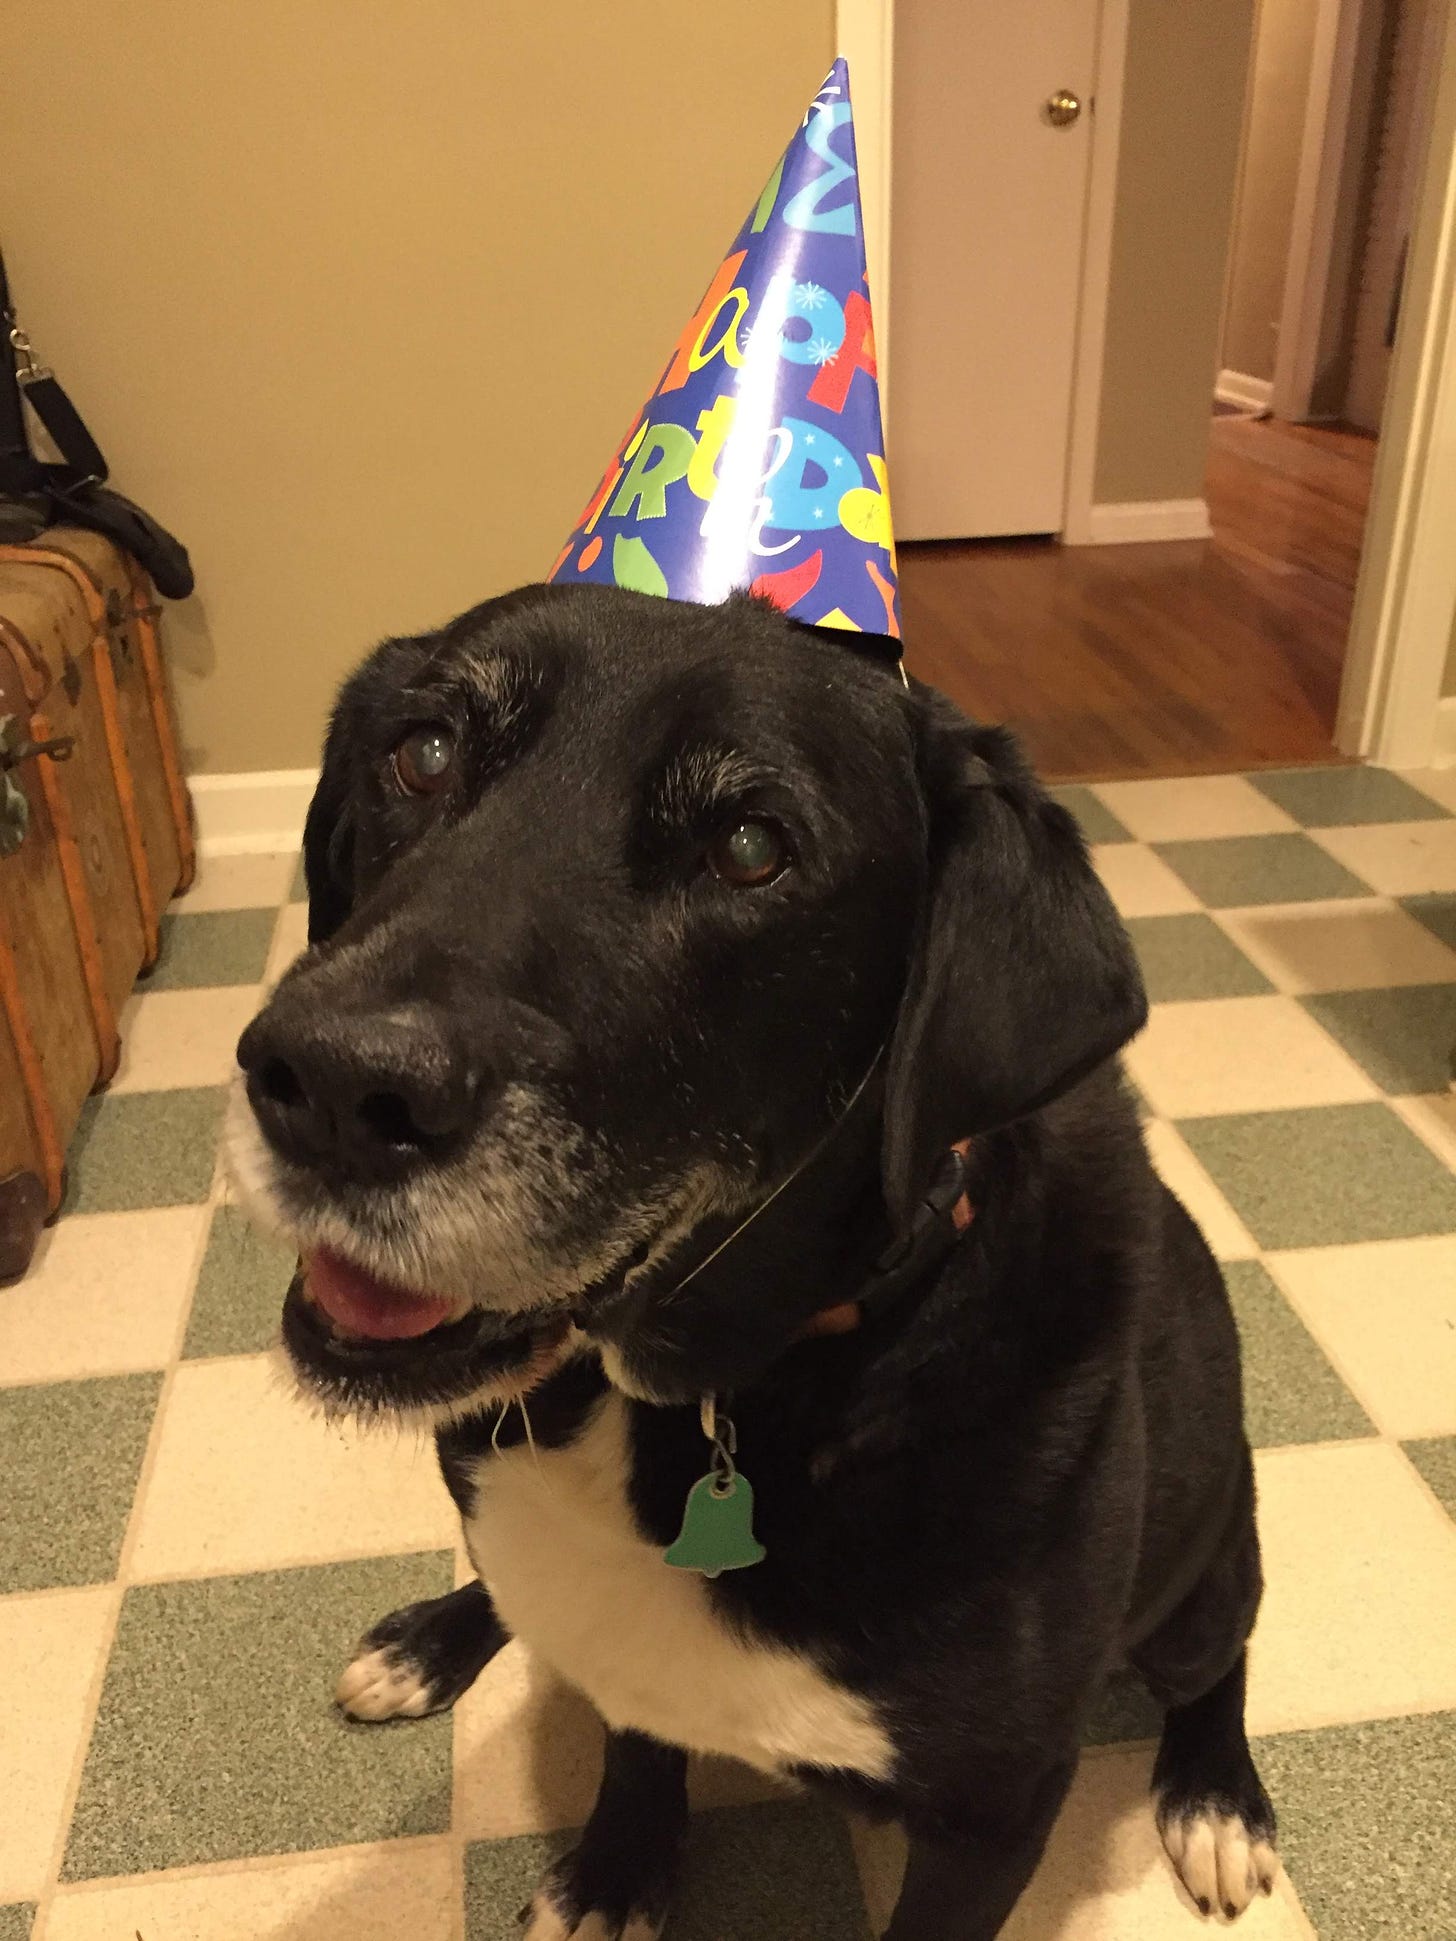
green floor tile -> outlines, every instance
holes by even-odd
[[[162,1381],[160,1374],[142,1374],[0,1389],[0,1450],[4,1451],[4,1510],[0,1517],[0,1593],[108,1581],[114,1574]]]
[[[1149,998],[1153,1003],[1263,994],[1273,989],[1271,983],[1209,916],[1200,913],[1129,918],[1126,925],[1136,948]]]
[[[1160,843],[1153,847],[1201,901],[1210,908],[1231,908],[1372,895],[1368,886],[1303,833],[1286,833]]]
[[[164,915],[161,924],[161,947],[157,963],[142,986],[145,991],[252,984],[261,982],[278,913],[273,907]]]
[[[521,1941],[520,1911],[528,1904],[544,1872],[573,1845],[575,1834],[545,1834],[471,1843],[465,1850],[465,1941]]]
[[[294,902],[307,901],[308,895],[303,855],[300,854],[289,892],[289,900]]]
[[[444,1831],[451,1812],[451,1724],[449,1716],[384,1728],[346,1723],[331,1704],[333,1686],[361,1631],[396,1606],[449,1589],[453,1559],[441,1552],[131,1588],[124,1599],[64,1860],[63,1879],[71,1880]]]
[[[1451,1516],[1456,1521],[1456,1436],[1407,1441],[1403,1446],[1407,1455],[1425,1479]]]
[[[1121,843],[1132,841],[1131,834],[1090,788],[1078,784],[1051,789],[1051,796],[1070,812],[1078,822],[1089,844]]]
[[[1281,1850],[1293,1884],[1320,1941],[1451,1941],[1456,1934],[1456,1791],[1456,1714],[1445,1713],[1277,1735],[1257,1742],[1254,1755],[1279,1817]]]
[[[1257,1260],[1225,1264],[1224,1272],[1240,1335],[1247,1433],[1255,1449],[1375,1434],[1372,1423],[1335,1372],[1318,1345],[1263,1266]]]
[[[86,1101],[67,1156],[69,1177],[65,1212],[103,1212],[204,1202],[211,1185],[226,1096],[222,1086],[98,1096]]]
[[[1178,1120],[1178,1129],[1263,1248],[1292,1248],[1456,1232],[1456,1179],[1385,1104],[1367,1103]]]
[[[185,1357],[243,1354],[263,1351],[278,1341],[282,1301],[297,1266],[297,1251],[259,1232],[236,1207],[221,1206],[215,1211],[194,1297],[183,1350]]]
[[[1246,778],[1260,791],[1305,827],[1325,827],[1444,818],[1449,812],[1394,774],[1378,768],[1355,766],[1255,773]]]
[[[869,1941],[869,1930],[848,1831],[840,1815],[813,1800],[776,1802],[700,1813],[691,1821],[679,1894],[663,1941]],[[573,1844],[571,1834],[472,1843],[465,1854],[466,1941],[520,1941],[519,1911],[530,1898],[546,1866]]]
[[[1161,1733],[1163,1713],[1139,1676],[1127,1668],[1111,1674],[1082,1736],[1084,1746],[1097,1746],[1158,1739]]]
[[[28,1941],[31,1934],[35,1910],[34,1905],[29,1903],[13,1903],[0,1906],[0,1941]]]
[[[1442,1092],[1450,1081],[1456,1049],[1456,983],[1327,993],[1301,999],[1308,1011],[1330,1032],[1383,1090],[1394,1096]]]
[[[1401,907],[1449,946],[1456,950],[1456,894],[1439,892],[1414,895],[1400,899]]]

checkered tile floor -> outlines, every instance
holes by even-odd
[[[328,1431],[287,1397],[266,1356],[290,1262],[247,1230],[217,1182],[212,1153],[236,1034],[304,934],[293,856],[216,860],[169,923],[163,962],[126,1017],[126,1058],[115,1087],[90,1108],[71,1155],[71,1206],[22,1286],[0,1294],[0,1941],[248,1941],[285,1936],[317,1941],[493,1941],[519,1933],[514,1920],[554,1834],[581,1821],[592,1794],[597,1738],[590,1715],[511,1647],[452,1718],[384,1729],[346,1726],[330,1708],[330,1686],[357,1633],[390,1606],[446,1588],[459,1568],[453,1514],[428,1454],[393,1437]],[[1156,1008],[1128,1063],[1147,1105],[1152,1153],[1226,1261],[1245,1343],[1270,1586],[1253,1657],[1251,1723],[1283,1822],[1290,1881],[1245,1919],[1248,1941],[1439,1941],[1456,1937],[1456,1105],[1447,1087],[1456,1036],[1456,777],[1343,770],[1104,786],[1066,791],[1138,943]],[[885,1917],[894,1886],[895,1843],[721,1773],[709,1776],[677,1941],[862,1941]],[[1135,1691],[1112,1691],[1041,1875],[1008,1932],[1019,1941],[1179,1941],[1200,1927],[1159,1856],[1145,1804],[1149,1718]]]

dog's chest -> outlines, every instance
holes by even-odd
[[[477,1465],[475,1507],[465,1526],[466,1547],[507,1628],[591,1699],[611,1727],[639,1730],[690,1749],[732,1756],[769,1771],[800,1765],[847,1769],[884,1779],[893,1763],[892,1745],[867,1701],[837,1685],[801,1653],[741,1636],[715,1614],[708,1588],[697,1575],[673,1568],[639,1535],[627,1499],[628,1462],[625,1408],[615,1394],[602,1404],[581,1436],[566,1449],[540,1451],[539,1460],[522,1448],[486,1458]]]

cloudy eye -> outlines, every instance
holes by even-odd
[[[393,766],[396,779],[401,789],[412,795],[429,795],[439,792],[449,780],[454,764],[456,748],[454,735],[447,727],[434,723],[413,728],[396,746],[393,757]]]
[[[775,880],[788,867],[790,856],[784,833],[774,824],[758,818],[746,818],[720,833],[708,849],[707,861],[714,874],[724,881],[742,887],[762,886]]]

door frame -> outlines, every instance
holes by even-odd
[[[1397,768],[1424,767],[1437,758],[1456,758],[1450,720],[1456,700],[1442,700],[1444,672],[1456,625],[1456,371],[1456,5],[1448,3],[1421,187],[1417,198],[1401,318],[1392,361],[1336,726],[1336,744],[1342,751]]]
[[[1355,106],[1356,66],[1361,42],[1379,0],[1319,0],[1311,67],[1269,406],[1275,417],[1296,422],[1310,418],[1322,335],[1334,270],[1334,242],[1345,171],[1345,152]],[[1434,71],[1440,61],[1443,21],[1438,0],[1424,20],[1422,66]],[[1412,131],[1412,153],[1422,155],[1431,140],[1431,101],[1428,95]]]
[[[883,414],[888,419],[890,246],[894,56],[894,0],[836,0],[837,49],[849,64],[859,182],[864,222],[868,281],[874,320],[876,358]]]
[[[1274,417],[1295,422],[1308,418],[1317,374],[1319,344],[1329,295],[1345,150],[1353,108],[1357,56],[1366,13],[1377,0],[1319,0],[1276,348],[1275,368],[1268,403]]]

